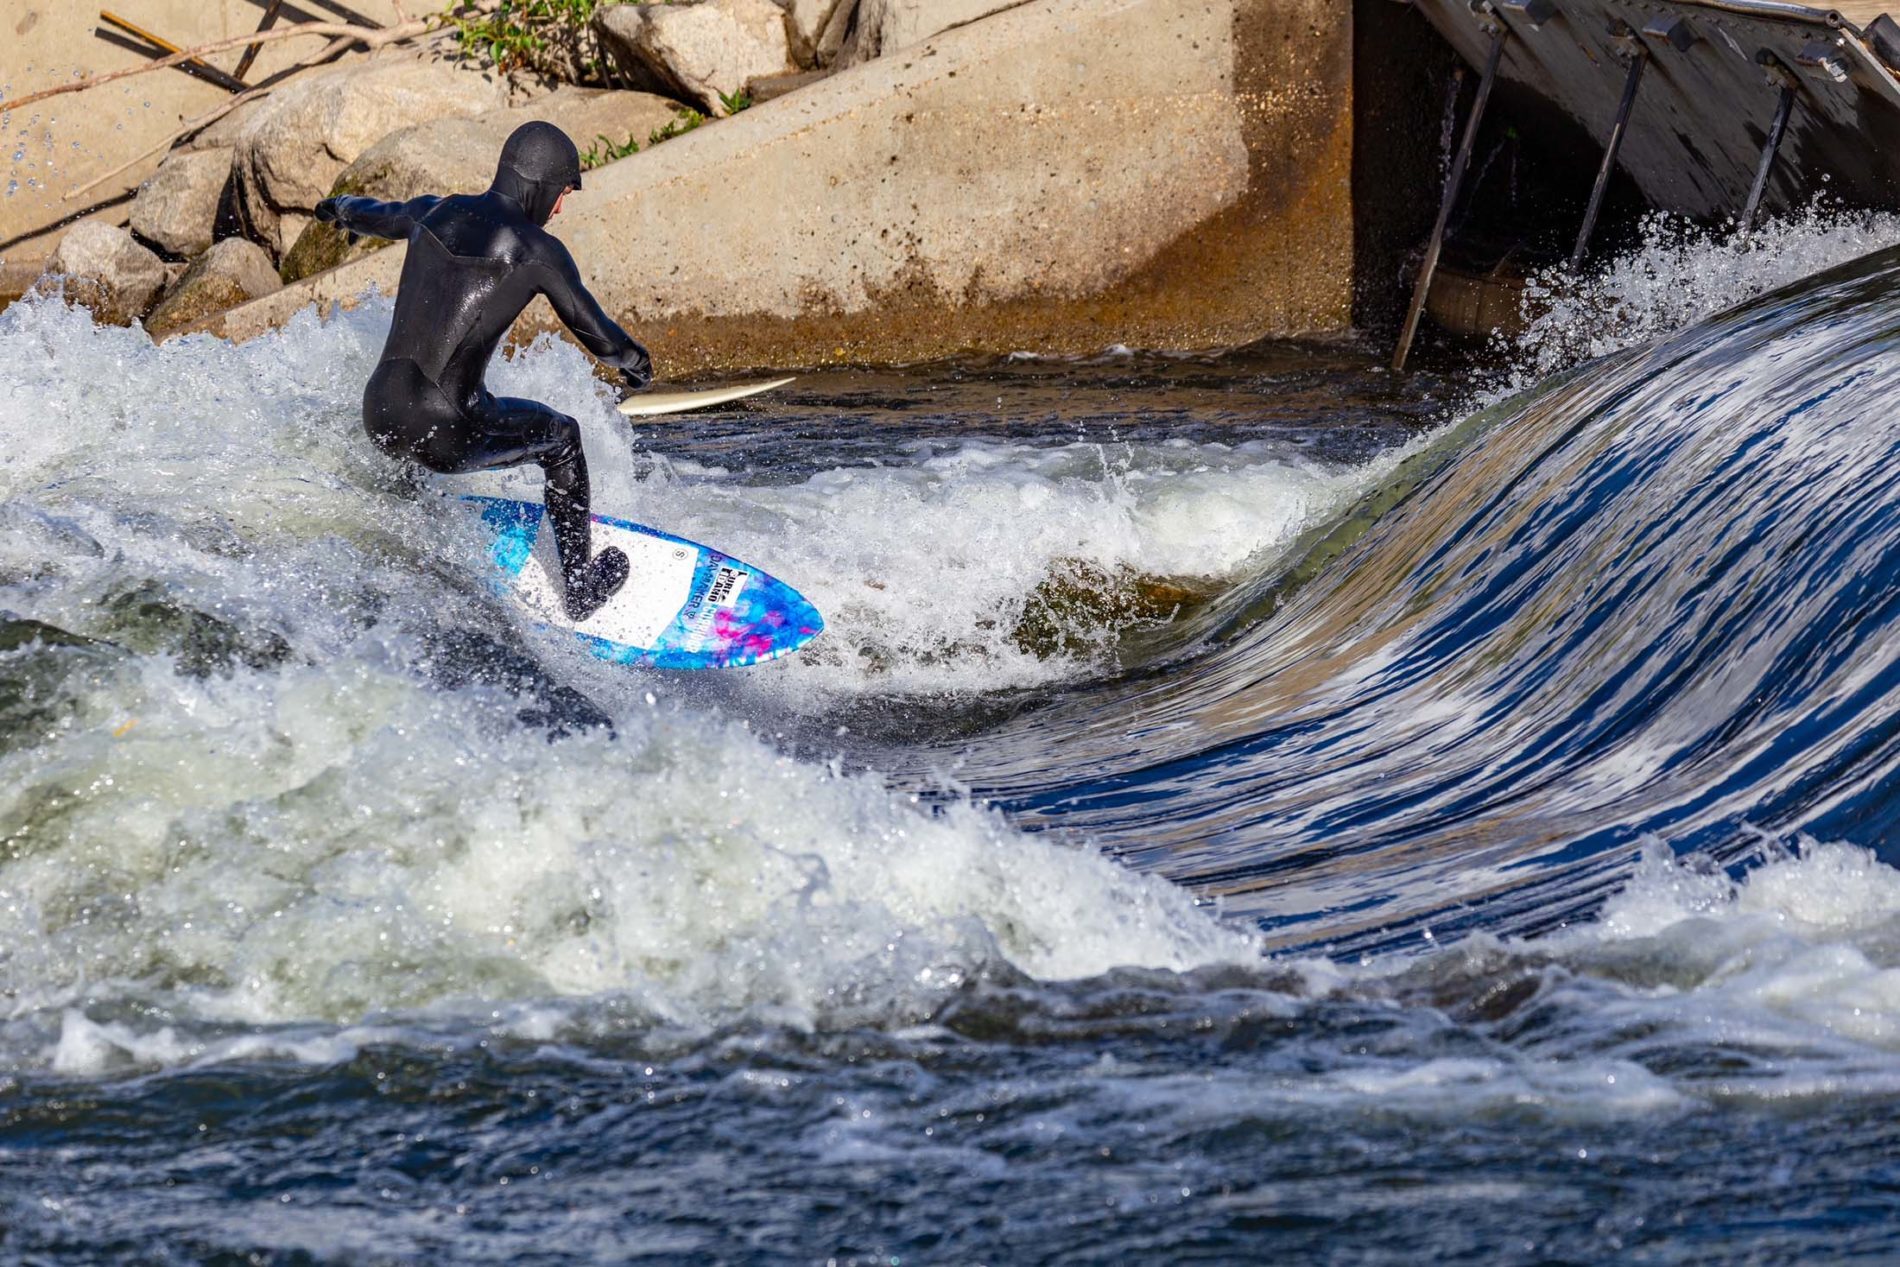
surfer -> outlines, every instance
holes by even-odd
[[[363,424],[383,451],[441,473],[460,474],[537,462],[545,473],[544,505],[554,530],[568,616],[578,621],[592,614],[626,582],[629,566],[625,552],[611,547],[591,558],[590,489],[578,422],[534,400],[493,397],[482,381],[488,360],[523,308],[542,294],[571,332],[601,362],[619,370],[630,389],[644,389],[653,375],[648,352],[609,317],[587,290],[566,247],[543,228],[569,193],[581,187],[580,159],[574,143],[553,124],[532,121],[515,130],[504,143],[493,184],[483,195],[425,196],[394,204],[361,197],[334,197],[317,204],[316,217],[351,234],[408,241],[390,333],[363,395]]]

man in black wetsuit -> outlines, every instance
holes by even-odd
[[[546,295],[558,315],[586,349],[638,391],[651,381],[649,354],[611,319],[588,292],[567,249],[543,227],[581,180],[579,154],[570,139],[553,124],[533,122],[518,128],[504,144],[493,185],[481,196],[423,196],[398,204],[351,196],[327,199],[316,207],[316,218],[353,234],[408,241],[393,319],[381,359],[364,392],[363,414],[366,431],[384,451],[442,473],[466,473],[536,462],[545,472],[544,505],[553,526],[569,617],[585,620],[623,585],[629,572],[625,553],[611,547],[590,560],[589,483],[578,422],[534,401],[490,395],[482,379],[492,353],[521,311],[537,295]]]

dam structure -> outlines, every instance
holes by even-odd
[[[1478,78],[1443,189],[1439,214],[1419,269],[1394,362],[1401,368],[1432,286],[1447,223],[1457,205],[1493,88],[1501,82],[1565,115],[1602,147],[1602,157],[1568,262],[1573,271],[1584,264],[1608,184],[1620,169],[1651,207],[1707,221],[1731,220],[1746,234],[1762,215],[1789,210],[1823,191],[1842,204],[1876,207],[1900,206],[1900,26],[1881,12],[1882,0],[1823,10],[1771,0],[1679,0],[1634,4],[1611,0],[1410,0]]]
[[[1647,210],[1747,228],[1821,196],[1845,206],[1900,206],[1900,28],[1871,1],[1831,11],[1765,0],[1036,0],[970,8],[975,17],[599,167],[555,230],[568,241],[606,306],[681,375],[754,367],[908,362],[964,353],[1086,354],[1117,345],[1208,351],[1273,338],[1368,334],[1395,346],[1402,367],[1424,318],[1469,335],[1517,323],[1523,269],[1565,260],[1573,273]],[[73,215],[120,225],[164,152],[124,161],[217,98],[219,86],[171,70],[0,114],[18,195],[0,206],[0,297],[24,291]],[[296,235],[332,178],[298,191],[299,206],[265,207],[253,188],[271,172],[280,196],[297,166],[268,96],[243,127],[224,120],[171,156],[213,166],[236,146],[215,232],[262,241],[287,286],[163,326],[246,338],[316,303],[326,312],[395,286],[402,246],[315,271]],[[74,12],[29,6],[13,99],[73,75],[137,63]],[[147,19],[179,38],[227,38],[254,19],[246,2],[222,0],[215,12],[161,5]],[[277,43],[265,46],[251,79],[287,100],[307,75]],[[462,113],[507,96],[491,71],[452,59]],[[346,162],[395,120],[323,140]],[[525,315],[521,338],[555,325],[539,306]],[[234,47],[206,69],[227,78],[244,60]],[[389,52],[353,64],[368,82]],[[394,22],[394,11],[370,5],[365,23]]]

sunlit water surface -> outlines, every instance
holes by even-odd
[[[781,395],[702,418],[628,427],[572,347],[540,344],[494,370],[497,389],[547,400],[583,420],[601,507],[718,544],[799,585],[828,615],[827,635],[796,659],[724,676],[630,672],[593,661],[492,595],[465,492],[537,493],[533,476],[409,480],[362,438],[355,404],[389,318],[384,304],[238,346],[101,328],[55,301],[0,312],[0,1254],[29,1261],[1778,1262],[1892,1258],[1900,1177],[1900,876],[1897,861],[1900,257],[1887,253],[1716,317],[1729,304],[1900,240],[1894,223],[1811,216],[1741,247],[1671,230],[1559,301],[1495,374],[1388,376],[1375,347],[1280,345],[1204,359],[1125,354],[810,375]]]

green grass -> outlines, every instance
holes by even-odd
[[[585,172],[639,152],[642,145],[630,134],[624,142],[616,143],[604,134],[597,134],[596,144],[581,153],[581,167]]]
[[[707,121],[705,115],[691,108],[683,108],[676,112],[675,118],[662,128],[652,132],[649,137],[648,146],[656,145],[695,129]]]
[[[464,3],[444,14],[443,21],[455,30],[462,53],[487,60],[505,72],[528,69],[564,78],[599,79],[602,63],[591,21],[603,0],[502,0],[492,12],[477,12]]]
[[[581,165],[584,172],[641,152],[642,145],[634,136],[628,135],[624,141],[616,142],[604,134],[596,134],[595,143],[581,153]],[[667,125],[651,132],[645,145],[649,148],[693,130],[707,121],[706,115],[689,108],[681,108]]]

